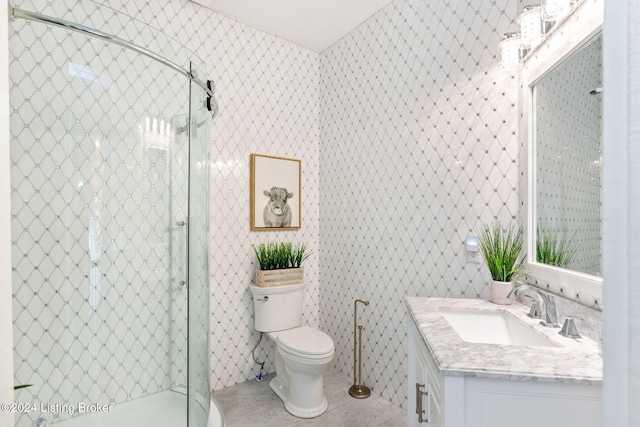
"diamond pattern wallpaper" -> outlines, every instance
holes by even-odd
[[[287,241],[306,244],[314,253],[305,264],[307,287],[303,323],[326,331],[336,343],[335,367],[352,376],[353,300],[361,297],[372,304],[359,310],[364,339],[363,381],[396,404],[405,405],[407,360],[405,295],[488,298],[487,276],[480,264],[467,264],[462,241],[479,223],[516,218],[518,207],[517,87],[515,77],[499,68],[495,57],[501,34],[513,29],[517,5],[506,0],[455,2],[428,0],[395,0],[325,52],[317,54],[184,0],[104,0],[95,2],[119,11],[135,20],[90,12],[86,1],[71,1],[62,12],[44,0],[17,4],[116,33],[187,65],[190,54],[179,49],[181,43],[200,57],[214,82],[221,113],[212,126],[210,232],[210,361],[212,389],[218,389],[254,378],[258,370],[250,355],[259,338],[253,327],[253,308],[248,286],[252,282],[256,265],[252,246],[262,242]],[[249,160],[251,152],[302,159],[302,227],[299,231],[251,232],[249,228]],[[43,42],[17,28],[19,47],[12,47],[13,55],[33,62],[25,38]],[[170,379],[168,361],[158,362],[165,367],[159,389],[184,383],[178,368]],[[274,349],[264,340],[255,353],[272,373]],[[143,23],[162,32],[177,42],[159,45]],[[178,356],[185,337],[163,345]],[[150,315],[171,316],[168,300]],[[47,49],[60,53],[60,40],[47,38]],[[34,82],[16,94],[18,100],[34,93]],[[169,186],[168,164],[154,163]],[[167,281],[180,274],[172,269],[156,279]],[[115,181],[128,179],[125,168],[112,174]],[[129,310],[133,295],[119,303],[118,310]],[[31,327],[37,306],[24,321],[25,332]],[[181,245],[163,233],[164,244]],[[168,105],[173,93],[166,91],[163,99]],[[156,78],[136,75],[134,81]],[[124,270],[136,276],[138,268]]]
[[[518,212],[517,86],[515,78],[498,66],[495,55],[502,34],[510,29],[517,13],[515,2],[480,0],[459,2],[396,0],[321,55],[320,164],[321,328],[332,336],[336,344],[335,364],[344,372],[351,374],[353,367],[353,300],[359,298],[371,301],[369,307],[359,308],[359,323],[363,324],[362,380],[374,390],[401,406],[406,402],[407,353],[405,295],[449,297],[488,298],[486,269],[479,264],[467,264],[463,241],[482,222],[514,219]]]

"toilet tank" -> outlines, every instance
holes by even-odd
[[[255,315],[255,330],[262,332],[271,332],[284,330],[294,328],[300,326],[302,318],[302,311],[304,292],[306,284],[302,284],[275,286],[269,287],[259,287],[250,285],[250,289],[252,293]]]

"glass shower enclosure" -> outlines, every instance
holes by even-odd
[[[208,353],[208,210],[209,156],[211,112],[207,111],[205,90],[172,68],[122,45],[65,28],[18,17],[10,23],[12,242],[15,383],[31,385],[16,391],[16,400],[23,410],[16,414],[17,426],[178,426],[202,427],[221,424],[221,416],[210,413]],[[55,1],[47,11],[69,22],[86,18],[82,25],[107,31],[114,21],[137,43],[147,41],[154,49],[195,74],[206,75],[193,54],[173,40],[128,17],[96,4],[82,1],[82,12]]]

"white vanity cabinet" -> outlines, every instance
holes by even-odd
[[[442,375],[435,360],[410,314],[408,318],[409,352],[408,427],[447,427],[602,427],[601,394],[601,387],[597,385],[574,384],[562,382],[510,380],[478,376],[472,371],[458,372],[453,375]],[[421,405],[424,411],[421,423],[416,410]],[[429,394],[417,396],[418,389]]]
[[[451,407],[445,408],[444,391],[453,392],[457,378],[451,378],[452,382],[446,385],[449,387],[445,390],[445,378],[439,372],[437,365],[410,315],[408,321],[409,327],[408,331],[409,339],[409,367],[408,376],[409,382],[408,405],[408,427],[424,426],[435,427],[444,427],[444,410],[448,409],[453,415],[453,406],[457,403],[453,397],[446,401]]]

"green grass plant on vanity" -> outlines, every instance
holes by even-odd
[[[300,283],[304,282],[304,271],[301,265],[311,254],[303,243],[295,247],[292,243],[264,243],[254,248],[260,267],[256,272],[256,285],[264,287]]]
[[[523,271],[525,254],[523,254],[524,242],[524,231],[522,227],[511,224],[506,227],[497,222],[490,225],[483,225],[477,232],[481,253],[490,272],[492,280],[490,284],[491,296],[491,301],[498,304],[510,304],[511,300],[507,296],[514,286],[513,280]]]

